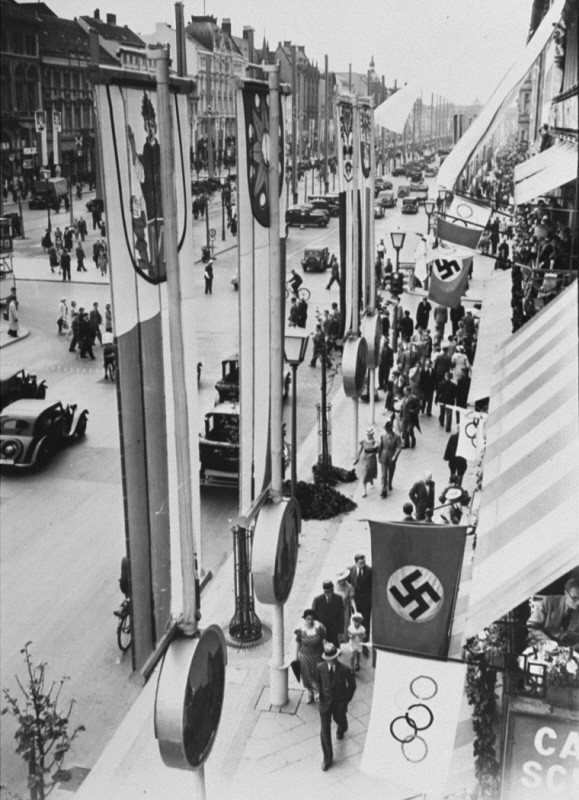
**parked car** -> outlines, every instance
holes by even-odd
[[[326,246],[325,248],[306,248],[304,251],[304,255],[301,260],[301,264],[304,272],[312,271],[313,272],[323,272],[328,269],[331,259],[329,250]]]
[[[44,465],[55,452],[66,444],[85,435],[88,416],[88,409],[79,410],[76,404],[66,406],[59,402],[49,402],[44,399],[20,399],[4,408],[0,417],[0,465],[21,468]]]
[[[339,217],[339,195],[337,194],[315,195],[308,196],[308,203],[314,206],[314,208],[326,210],[330,217]]]
[[[393,177],[406,176],[406,171],[405,167],[401,165],[402,166],[395,167],[393,168],[391,173]]]
[[[375,178],[374,187],[375,196],[376,198],[381,191],[389,189],[393,189],[393,185],[391,181],[386,180],[380,177]]]
[[[436,176],[438,172],[438,168],[434,165],[430,165],[426,167],[424,171],[425,177],[434,177]]]
[[[385,214],[385,210],[384,206],[380,203],[376,203],[374,206],[374,219],[380,219],[384,218]]]
[[[415,168],[407,173],[410,179],[411,183],[420,183],[423,179],[423,174],[421,170]]]
[[[409,196],[410,192],[410,187],[407,185],[403,185],[398,187],[397,194],[398,198],[404,198]]]
[[[236,353],[222,361],[222,377],[215,385],[218,395],[218,403],[222,403],[228,401],[239,401],[239,355]]]
[[[395,193],[393,189],[387,189],[380,192],[377,198],[377,202],[385,208],[391,208],[396,206],[397,202],[397,198]]]
[[[330,217],[328,211],[314,208],[312,204],[303,204],[291,207],[287,209],[285,217],[286,225],[290,226],[297,225],[307,225],[325,227],[328,225]]]
[[[414,214],[418,213],[419,209],[419,203],[417,198],[410,198],[408,197],[403,199],[401,213],[406,214]]]
[[[239,477],[239,459],[240,455],[239,438],[239,406],[234,403],[228,402],[218,404],[209,412],[205,416],[205,429],[199,439],[200,479],[202,484],[213,483],[217,485],[224,485],[237,486]]]
[[[3,370],[0,374],[0,410],[20,399],[45,399],[47,386],[44,380],[38,383],[36,375],[28,373],[23,369],[17,371],[11,370]]]

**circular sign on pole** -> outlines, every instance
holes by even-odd
[[[209,230],[209,234],[210,238],[215,238],[216,234],[216,229],[212,228]]]
[[[172,641],[165,655],[159,676],[155,701],[154,723],[155,733],[163,763],[172,768],[196,770],[203,765],[213,747],[220,721],[224,695],[227,652],[225,639],[220,627],[212,624],[197,637],[183,637]]]
[[[260,602],[268,604],[283,604],[287,599],[291,591],[297,565],[298,551],[298,539],[301,528],[301,516],[298,502],[293,498],[284,498],[281,502],[265,505],[260,511],[255,525],[252,555],[252,573],[254,581],[255,594]]]
[[[359,397],[363,392],[366,376],[368,356],[368,350],[366,340],[362,337],[351,337],[344,341],[342,361],[342,367],[343,385],[346,396],[353,398]]]

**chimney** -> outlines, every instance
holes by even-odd
[[[99,20],[100,20],[100,11],[98,8],[94,10],[94,19]]]
[[[291,40],[289,41],[284,41],[284,47],[291,47]]]
[[[248,50],[251,55],[254,51],[254,29],[249,26],[244,26],[243,31],[243,38],[247,40],[248,44]]]
[[[231,36],[231,19],[229,18],[223,18],[221,27],[223,32]]]
[[[305,45],[302,45],[298,46],[297,50],[305,55]]]
[[[106,18],[106,22],[107,24],[112,26],[116,26],[117,22],[117,19],[115,14],[113,14],[107,13]]]

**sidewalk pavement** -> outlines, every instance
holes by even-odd
[[[335,800],[336,793],[356,794],[372,800],[384,797],[384,785],[378,780],[362,774],[359,769],[371,710],[373,687],[373,669],[369,659],[362,659],[362,670],[357,673],[357,689],[348,711],[350,728],[343,741],[334,743],[334,764],[328,772],[321,772],[322,755],[319,734],[319,712],[316,704],[306,705],[307,694],[289,670],[289,703],[283,708],[270,707],[268,660],[272,651],[270,640],[247,650],[229,646],[224,707],[214,747],[205,766],[207,798],[223,800],[290,800],[301,794],[304,799]],[[326,521],[308,521],[303,523],[297,572],[291,595],[284,609],[286,660],[294,658],[294,633],[304,609],[321,590],[322,580],[353,564],[354,553],[363,552],[370,558],[370,535],[367,520],[400,520],[410,487],[427,470],[432,470],[438,494],[448,484],[448,468],[442,457],[448,436],[435,416],[421,418],[422,431],[415,449],[404,450],[399,460],[392,494],[381,500],[379,484],[372,487],[364,499],[358,483],[339,485],[338,489],[359,505],[349,514]],[[154,706],[157,674],[153,675],[96,764],[93,768],[76,794],[77,800],[104,800],[109,797],[177,800],[186,797],[202,797],[193,790],[196,778],[188,772],[169,769],[162,763],[154,733]],[[203,593],[201,626],[217,623],[226,630],[234,610],[233,565],[231,558]],[[350,469],[354,458],[353,403],[340,390],[333,405],[333,464]],[[311,480],[311,467],[317,459],[317,432],[314,428],[298,452],[298,479]],[[359,439],[371,423],[369,405],[359,404]],[[264,626],[272,627],[271,607],[256,604],[256,610]],[[380,434],[385,420],[382,401],[376,405],[375,433]],[[472,492],[475,477],[466,475],[465,487]],[[57,791],[56,798],[64,800],[71,792]]]

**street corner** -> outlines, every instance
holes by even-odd
[[[30,331],[26,328],[22,327],[21,326],[16,337],[9,335],[7,327],[2,326],[0,330],[0,349],[17,344],[30,335]]]

